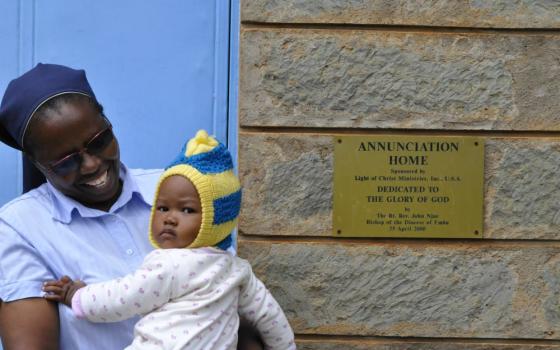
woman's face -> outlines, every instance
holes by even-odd
[[[54,187],[64,194],[87,206],[107,211],[120,195],[122,185],[119,176],[119,150],[117,140],[113,139],[102,152],[93,155],[87,152],[81,152],[81,160],[75,170],[62,174],[51,171],[51,166],[72,153],[82,151],[93,138],[108,127],[108,123],[90,103],[83,101],[67,102],[57,111],[52,111],[46,116],[40,116],[30,124],[28,133],[33,147],[31,151],[33,160],[39,164],[39,168]]]

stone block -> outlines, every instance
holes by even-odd
[[[518,344],[512,344],[496,342],[489,342],[477,341],[463,342],[457,341],[453,342],[449,341],[418,341],[416,340],[408,341],[373,340],[367,339],[329,340],[297,340],[297,346],[299,350],[555,350],[560,349],[560,345],[556,344],[534,344],[528,343]]]
[[[556,1],[548,0],[525,0],[461,1],[445,0],[427,3],[418,1],[402,0],[316,0],[312,1],[304,0],[241,0],[241,21],[279,23],[345,24],[386,25],[463,27],[500,28],[558,28],[560,24],[560,6]]]
[[[281,134],[241,132],[239,142],[239,172],[244,190],[243,204],[239,228],[242,233],[248,235],[312,236],[332,236],[332,203],[334,162],[332,136],[324,134]],[[560,140],[537,137],[529,138],[491,137],[486,139],[484,202],[484,237],[492,239],[560,240]]]
[[[522,130],[560,130],[560,36],[551,34],[447,33],[352,30],[300,29],[243,29],[241,41],[239,117],[241,127],[280,127],[438,129]]]
[[[262,279],[282,307],[296,333],[304,335],[321,335],[462,338],[521,339],[560,339],[560,243],[522,244],[512,242],[476,242],[464,243],[442,242],[340,242],[336,243],[323,241],[269,242],[243,239],[239,245],[239,255],[250,261],[257,276]]]

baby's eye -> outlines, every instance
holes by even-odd
[[[189,207],[185,207],[184,209],[183,207],[183,212],[186,213],[194,213],[195,211],[194,209]]]
[[[155,209],[157,209],[157,211],[163,212],[167,212],[168,210],[168,208],[164,206],[159,206]]]

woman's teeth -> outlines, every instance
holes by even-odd
[[[105,171],[102,175],[97,178],[90,181],[86,183],[86,185],[94,187],[102,187],[106,183],[108,175],[108,171]]]

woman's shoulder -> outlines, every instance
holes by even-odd
[[[163,171],[162,169],[129,169],[130,176],[136,184],[137,187],[144,198],[148,203],[152,202],[154,197],[157,184],[161,175]]]
[[[19,215],[22,213],[33,213],[37,214],[37,210],[48,210],[52,202],[47,189],[47,185],[46,183],[36,188],[17,197],[0,207],[0,217],[15,215]]]
[[[164,169],[129,169],[131,177],[132,177],[141,189],[147,186],[155,187]]]
[[[163,170],[164,169],[149,169],[136,168],[132,169],[129,169],[132,176],[141,178],[144,177],[151,177],[155,176],[158,177],[162,174]]]

